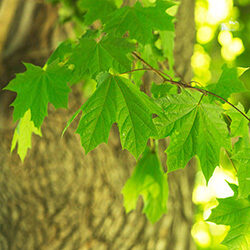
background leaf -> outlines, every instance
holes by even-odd
[[[110,14],[115,10],[116,10],[116,6],[113,0],[94,0],[96,1],[90,0],[80,0],[78,4],[81,9],[86,10],[87,10],[87,12],[84,17],[84,23],[88,25],[92,24],[94,20],[100,19],[100,20],[105,22],[105,21]]]
[[[233,108],[231,108],[225,113],[229,115],[232,121],[230,125],[231,135],[232,137],[236,137],[239,136],[249,138],[249,134],[248,121],[245,117],[236,110]],[[239,103],[236,107],[244,113],[245,113],[244,107],[243,107],[241,103]],[[247,115],[248,116],[250,116],[250,110]]]
[[[136,208],[137,199],[142,195],[144,202],[144,207],[143,211],[146,215],[149,220],[153,223],[160,219],[160,218],[167,210],[166,206],[167,202],[168,194],[167,175],[163,171],[159,160],[156,153],[151,151],[147,148],[142,157],[138,162],[132,175],[127,181],[122,191],[124,198],[124,205],[127,213]]]
[[[131,68],[131,62],[126,55],[134,50],[134,45],[130,43],[124,38],[120,38],[109,36],[103,38],[100,42],[96,42],[96,40],[90,37],[83,36],[80,40],[78,45],[74,50],[73,48],[72,54],[69,59],[68,64],[72,64],[76,67],[73,72],[73,77],[72,82],[76,82],[82,79],[84,75],[95,76],[99,73],[107,71],[112,68],[116,70],[121,73],[124,71],[129,71]]]
[[[26,155],[29,148],[31,148],[31,141],[32,133],[42,136],[40,129],[36,128],[31,120],[31,113],[29,109],[25,114],[20,120],[14,132],[13,139],[12,138],[11,153],[15,148],[18,143],[18,148],[17,152],[20,157],[20,158],[23,162]]]
[[[174,30],[174,26],[172,22],[173,18],[164,11],[175,4],[170,2],[166,3],[157,2],[156,6],[144,8],[139,2],[135,2],[137,3],[132,7],[126,6],[115,11],[112,15],[110,19],[106,24],[104,30],[105,32],[114,34],[117,36],[123,36],[128,30],[130,38],[136,39],[139,43],[145,44],[149,43],[152,39],[152,30]]]
[[[242,149],[244,150],[239,151],[235,154],[232,157],[232,159],[237,161],[239,165],[238,171],[237,176],[238,174],[239,188],[239,197],[242,198],[246,198],[249,196],[250,192],[250,152],[250,147],[246,148]]]
[[[210,91],[224,98],[224,99],[228,99],[229,98],[231,94],[236,93],[247,91],[247,90],[241,81],[239,80],[236,68],[228,68],[226,64],[225,63],[222,67],[222,72],[220,77],[217,83],[208,85],[207,88]],[[212,100],[218,99],[212,96],[209,98]]]

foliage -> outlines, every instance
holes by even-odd
[[[250,244],[250,203],[249,199],[244,199],[238,198],[238,187],[232,184],[229,184],[234,191],[234,196],[232,197],[222,199],[218,199],[219,204],[216,208],[212,209],[212,212],[208,220],[215,223],[229,225],[230,227],[228,234],[222,243],[230,249],[247,249]]]
[[[115,121],[118,125],[122,147],[128,149],[137,159],[145,149],[147,141],[150,137],[157,136],[157,131],[152,120],[152,114],[160,110],[155,103],[150,100],[147,95],[138,90],[137,88],[125,79],[106,73],[98,76],[98,86],[95,92],[82,107],[83,114],[78,127],[77,131],[81,136],[81,140],[86,153],[93,149],[102,142],[107,142],[111,126]]]
[[[14,112],[13,116],[15,121],[23,117],[25,113],[29,110],[31,111],[31,119],[34,123],[38,129],[41,125],[46,115],[47,117],[47,107],[49,102],[53,104],[57,108],[63,107],[67,108],[68,96],[70,89],[67,84],[70,79],[71,74],[68,69],[65,69],[56,62],[43,69],[35,65],[29,64],[25,64],[27,71],[24,73],[18,74],[16,78],[12,80],[6,88],[8,90],[14,91],[18,93],[17,97],[13,103],[14,108]]]
[[[31,149],[31,141],[32,133],[42,136],[41,131],[37,128],[34,125],[33,121],[31,121],[31,113],[29,109],[19,121],[16,129],[14,133],[11,147],[11,151],[13,151],[18,143],[18,153],[22,161],[24,161],[25,155],[26,157],[27,151],[30,147]]]
[[[158,100],[165,112],[166,119],[161,118],[157,119],[158,128],[161,132],[160,137],[170,136],[171,140],[170,144],[166,151],[168,157],[167,162],[169,172],[180,168],[184,168],[192,157],[196,155],[199,157],[202,170],[207,182],[213,174],[215,168],[219,163],[219,157],[221,146],[229,150],[231,147],[226,125],[220,118],[223,110],[217,106],[209,103],[205,100],[201,100],[204,96],[199,93],[191,93],[188,91],[184,90],[181,94],[169,95]]]
[[[82,116],[76,131],[80,136],[86,154],[103,142],[107,143],[112,124],[116,122],[119,129],[122,147],[132,153],[138,161],[134,172],[123,188],[124,202],[127,213],[135,208],[138,197],[142,195],[144,202],[144,211],[150,222],[155,222],[166,212],[167,190],[167,173],[163,173],[157,154],[157,141],[170,136],[170,144],[166,151],[168,172],[183,168],[194,157],[198,157],[203,173],[208,183],[216,167],[220,164],[220,153],[222,149],[227,151],[231,161],[238,172],[239,188],[234,197],[219,200],[219,206],[213,210],[210,221],[233,226],[223,243],[231,247],[240,241],[243,247],[250,232],[247,224],[249,201],[249,150],[250,146],[248,128],[249,119],[240,103],[237,107],[227,99],[233,94],[246,91],[244,84],[238,77],[236,68],[231,68],[226,65],[223,66],[221,75],[217,82],[202,88],[198,85],[184,82],[173,74],[174,57],[173,59],[174,17],[165,12],[175,3],[169,1],[158,0],[154,3],[145,0],[142,5],[139,1],[131,6],[122,6],[121,1],[109,0],[96,1],[80,0],[73,4],[80,9],[82,26],[84,31],[80,38],[73,41],[65,41],[56,49],[43,68],[25,63],[27,70],[10,82],[6,89],[17,92],[17,97],[13,104],[14,108],[14,120],[20,119],[20,131],[18,126],[13,139],[13,149],[18,141],[19,154],[22,160],[30,144],[30,138],[27,143],[21,133],[37,133],[47,113],[48,102],[59,108],[67,108],[68,96],[71,86],[87,78],[91,78],[97,81],[97,89],[68,122],[66,129],[81,111]],[[153,83],[151,91],[144,93],[139,89],[144,71],[152,71],[162,79],[162,84]],[[157,69],[158,62],[168,59],[169,73]],[[238,142],[233,145],[231,141],[238,137]],[[71,1],[60,1],[70,5]],[[150,138],[150,149],[146,146]],[[227,108],[223,103],[230,105],[231,109]],[[98,25],[92,25],[99,19]]]
[[[132,175],[127,181],[122,191],[124,198],[124,205],[127,213],[131,211],[131,210],[135,209],[138,197],[142,195],[144,202],[144,209],[143,211],[151,222],[156,222],[160,218],[163,213],[166,213],[166,208],[168,193],[167,178],[167,174],[164,173],[161,167],[161,165],[156,152],[152,151],[148,148],[147,148],[138,162]]]

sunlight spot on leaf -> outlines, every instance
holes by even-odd
[[[206,3],[203,1],[196,1],[195,12],[195,19],[196,23],[202,24],[206,23],[207,15],[207,9],[205,5]]]
[[[233,52],[233,53],[237,55],[241,54],[244,50],[244,47],[241,39],[237,37],[235,38],[233,38],[232,43],[230,43],[229,47]]]
[[[221,30],[218,36],[218,40],[219,42],[222,46],[225,45],[230,44],[232,40],[232,33],[230,31],[226,30],[222,30],[222,32]]]
[[[244,52],[244,47],[243,43],[241,39],[237,37],[233,38],[232,35],[232,33],[228,31],[221,31],[218,37],[218,40],[222,46],[221,50],[221,54],[224,59],[228,61],[232,61],[235,60],[236,57]]]
[[[239,77],[245,73],[249,68],[250,70],[250,67],[237,67],[237,71],[238,77]]]
[[[231,61],[235,60],[236,56],[229,48],[228,46],[223,46],[221,49],[221,54],[223,58],[224,59],[228,61]]]
[[[208,0],[209,5],[208,9],[207,18],[207,22],[213,24],[215,24],[226,19],[230,12],[233,6],[233,1],[231,0]]]
[[[203,84],[204,86],[211,78],[211,73],[209,69],[210,68],[211,58],[205,51],[203,47],[200,45],[196,44],[194,49],[194,53],[191,59],[191,64],[195,74],[195,78],[192,80],[195,80]]]
[[[170,15],[171,16],[175,16],[177,12],[179,6],[177,5],[175,5],[171,7],[166,10],[166,13]]]
[[[198,51],[193,54],[191,64],[192,62],[192,67],[195,69],[199,68],[203,68],[204,70],[204,68],[208,69],[210,64],[210,57],[208,56],[204,53],[198,52]]]
[[[214,29],[212,29],[212,27],[205,25],[207,26],[202,26],[198,29],[197,34],[197,41],[202,44],[205,44],[209,42],[213,39],[214,33]]]
[[[236,179],[234,178],[233,177],[231,173],[221,168],[217,167],[214,172],[213,176],[211,178],[208,183],[208,185],[206,185],[205,179],[200,170],[197,174],[198,183],[194,189],[193,194],[193,202],[196,204],[206,203],[210,201],[211,201],[217,197],[219,198],[223,198],[228,197],[233,195],[233,192],[226,182],[227,181],[231,183],[237,183]],[[211,205],[210,208],[208,209],[211,209]]]
[[[225,198],[233,195],[233,192],[225,180],[230,181],[228,182],[232,183],[236,182],[227,175],[225,173],[222,169],[217,167],[213,175],[209,181],[208,183],[208,187],[213,191],[216,197],[221,198]]]
[[[200,186],[200,185],[196,187],[193,193],[193,202],[196,204],[201,203],[205,203],[213,198],[214,196],[210,189],[209,188],[205,186]]]
[[[196,222],[192,229],[191,233],[195,241],[199,246],[204,247],[208,247],[211,243],[211,236],[209,234],[208,229],[208,225],[206,223],[202,222],[198,222],[197,224]]]

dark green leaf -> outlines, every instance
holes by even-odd
[[[136,158],[144,151],[148,138],[157,135],[156,129],[152,121],[152,114],[162,110],[150,100],[148,96],[141,92],[132,84],[120,77],[107,74],[104,74],[98,78],[98,86],[95,92],[82,107],[83,113],[77,132],[81,135],[82,144],[85,149],[86,153],[93,149],[102,142],[107,142],[111,125],[115,122],[117,122],[119,128],[122,147],[129,150]]]
[[[231,144],[226,125],[221,118],[222,109],[214,104],[205,103],[205,96],[200,104],[199,102],[201,99],[201,93],[192,93],[188,91],[184,91],[178,95],[170,95],[164,98],[158,100],[165,112],[165,118],[158,118],[154,119],[156,125],[158,129],[158,133],[160,137],[165,137],[170,135],[170,144],[166,151],[167,155],[167,162],[168,170],[172,171],[180,168],[184,168],[191,158],[196,155],[199,157],[203,173],[207,181],[209,180],[213,173],[215,168],[219,165],[219,158],[221,146],[222,147],[231,149]]]
[[[73,48],[74,48],[74,44],[70,40],[66,40],[60,44],[52,54],[47,61],[47,63],[48,65],[52,63],[53,61],[58,60],[60,62],[62,62],[68,58],[71,53]]]
[[[88,25],[92,24],[95,20],[99,19],[104,22],[108,19],[107,18],[115,9],[116,11],[116,6],[113,0],[80,0],[79,3],[79,7],[84,10],[87,10],[87,12],[84,17],[84,22]]]
[[[104,37],[100,42],[96,42],[93,38],[83,36],[79,42],[79,45],[73,50],[72,54],[69,59],[68,64],[72,64],[75,66],[73,74],[73,82],[78,82],[86,73],[90,76],[95,76],[101,72],[107,71],[112,68],[119,72],[128,71],[131,69],[131,62],[126,55],[134,50],[134,45],[130,43],[124,38],[109,37]]]
[[[168,65],[169,69],[168,74],[170,74],[173,78],[174,76],[174,71],[173,67],[174,65],[174,43],[175,33],[172,31],[160,31],[159,33],[160,35],[162,47],[163,55],[168,61]]]
[[[222,73],[220,77],[218,82],[215,84],[211,84],[207,86],[207,89],[212,92],[216,94],[225,99],[228,99],[232,93],[237,93],[246,91],[246,89],[242,82],[239,79],[237,73],[237,69],[235,68],[228,68],[226,64],[225,63],[222,67]],[[218,99],[214,97],[209,98],[212,100]]]
[[[153,94],[154,98],[159,98],[164,97],[168,94],[177,94],[177,90],[176,86],[169,84],[155,84],[153,81],[151,88],[151,93]]]
[[[126,6],[115,11],[112,15],[110,19],[105,26],[104,31],[109,33],[113,33],[117,36],[123,36],[128,30],[130,38],[136,39],[139,43],[145,44],[150,43],[152,39],[152,30],[167,30],[174,31],[174,26],[172,22],[173,18],[165,12],[166,9],[176,4],[173,3],[165,3],[160,1],[153,7],[149,7],[145,8],[138,2],[132,7]]]

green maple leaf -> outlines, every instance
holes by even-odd
[[[48,65],[52,63],[56,60],[58,60],[60,62],[66,61],[71,54],[73,49],[75,45],[71,40],[65,40],[58,46],[49,58],[46,63]]]
[[[104,22],[108,19],[107,18],[116,8],[115,2],[112,0],[94,0],[96,1],[90,0],[80,0],[78,4],[81,9],[86,10],[87,10],[87,12],[84,17],[84,22],[88,25],[92,24],[95,20],[99,19]]]
[[[148,139],[152,136],[156,136],[157,132],[152,120],[152,114],[162,110],[147,97],[144,93],[139,91],[133,84],[129,83],[126,79],[108,74],[102,74],[98,79],[98,87],[94,93],[83,106],[82,109],[83,114],[77,130],[81,137],[81,141],[86,153],[93,149],[102,142],[107,142],[110,129],[113,123],[117,122],[119,129],[122,147],[129,150],[136,158],[144,151]]]
[[[15,79],[13,79],[5,89],[17,92],[17,96],[15,100],[12,105],[14,109],[13,117],[15,121],[23,117],[26,112],[30,109],[31,113],[31,119],[36,127],[39,128],[47,114],[47,110],[48,102],[52,103],[55,108],[67,108],[68,96],[70,89],[67,84],[71,77],[71,72],[64,67],[59,66],[56,61],[48,65],[46,69],[43,69],[37,66],[31,64],[25,63],[25,66],[27,70],[23,73],[17,74]]]
[[[233,137],[238,137],[236,136],[245,137],[249,138],[249,134],[248,129],[249,131],[248,124],[249,123],[248,121],[243,115],[233,108],[232,108],[225,112],[230,116],[230,117],[232,121],[230,125],[231,135]],[[237,106],[238,109],[244,113],[244,108],[240,102]],[[250,110],[247,115],[248,116],[250,116]]]
[[[156,98],[160,98],[164,97],[169,94],[176,94],[177,92],[177,87],[175,85],[165,84],[166,83],[160,84],[155,84],[153,81],[151,88],[151,92],[155,99]]]
[[[239,79],[237,73],[237,69],[235,68],[228,68],[226,64],[225,63],[222,67],[222,73],[217,83],[215,84],[211,84],[207,86],[207,89],[212,92],[224,98],[224,99],[228,99],[229,98],[231,94],[236,93],[247,91],[245,87],[241,81]],[[217,98],[213,97],[210,97],[211,100],[215,100]]]
[[[174,31],[173,17],[169,15],[164,11],[168,8],[176,4],[162,1],[158,1],[154,7],[143,7],[138,1],[133,7],[126,6],[122,8],[116,10],[112,15],[105,25],[104,31],[108,33],[113,33],[117,36],[123,36],[128,30],[130,38],[136,39],[139,43],[145,44],[150,43],[152,39],[152,30],[167,30]]]
[[[219,201],[219,205],[216,208],[212,209],[212,212],[208,220],[217,224],[221,224],[233,226],[241,224],[250,223],[250,204],[249,200],[245,199],[238,199],[234,197],[230,197],[228,198],[220,199],[216,199]]]
[[[174,64],[174,45],[175,33],[172,31],[160,31],[159,33],[160,35],[162,48],[163,54],[164,57],[167,58],[168,62],[168,68],[169,66],[168,74],[170,74],[173,78],[174,76],[174,68],[173,70]]]
[[[166,204],[167,204],[168,195],[167,174],[164,174],[159,160],[156,153],[151,151],[147,148],[142,157],[138,162],[132,175],[127,181],[122,191],[124,198],[124,206],[127,213],[136,208],[137,200],[141,194],[144,200],[144,207],[143,211],[146,215],[149,220],[153,223],[160,219],[163,214],[167,212]]]
[[[158,100],[165,112],[165,118],[158,118],[154,119],[160,138],[170,136],[170,144],[166,151],[167,155],[167,162],[168,170],[172,171],[180,168],[184,168],[191,158],[196,155],[199,157],[203,173],[207,181],[209,180],[213,173],[215,168],[219,165],[219,158],[221,146],[222,147],[231,149],[231,145],[226,125],[221,118],[222,109],[216,105],[207,103],[206,104],[205,96],[200,104],[201,97],[201,93],[192,93],[188,91],[184,91],[180,94],[176,95],[170,95],[164,98]]]
[[[242,249],[246,250],[249,249],[250,243],[250,224],[248,223],[244,224],[241,224],[236,226],[232,226],[229,231],[226,237],[223,241],[222,244],[227,246],[229,250],[237,250]]]
[[[87,153],[93,149],[98,145],[103,142],[107,143],[109,135],[110,130],[112,125],[116,119],[116,102],[115,98],[116,94],[116,85],[114,81],[110,78],[109,80],[99,83],[99,86],[91,97],[87,101],[82,108],[83,114],[78,127],[77,131],[81,136],[81,141],[84,148]]]
[[[23,161],[26,155],[29,148],[31,148],[31,141],[32,133],[42,136],[40,129],[36,128],[31,120],[31,113],[29,109],[25,114],[20,120],[16,128],[13,136],[11,148],[11,153],[15,148],[18,143],[18,149],[17,151],[22,161]]]
[[[228,234],[221,244],[223,244],[229,247],[229,249],[248,249],[250,241],[250,203],[248,199],[237,199],[237,189],[234,195],[235,196],[222,199],[218,199],[219,204],[216,208],[212,209],[212,212],[210,216],[207,220],[213,222],[217,224],[222,224],[231,226],[230,230],[229,230]]]
[[[108,36],[103,38],[100,42],[96,42],[93,38],[83,36],[80,40],[78,45],[74,50],[73,48],[72,54],[69,59],[68,64],[72,64],[76,67],[73,72],[73,82],[77,82],[86,74],[91,76],[95,76],[101,72],[108,71],[111,67],[119,72],[128,71],[131,69],[131,62],[126,55],[134,50],[134,45],[125,40],[127,39]]]
[[[239,151],[235,154],[232,157],[233,160],[238,162],[239,166],[237,174],[238,175],[239,187],[239,197],[242,198],[246,198],[249,196],[250,192],[250,151],[250,147],[248,148],[244,148],[243,150]]]

